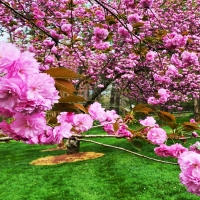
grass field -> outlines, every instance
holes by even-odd
[[[26,145],[20,142],[12,141],[9,143],[0,143],[0,200],[200,200],[198,196],[188,193],[183,185],[180,184],[178,176],[180,172],[179,167],[175,165],[164,164],[144,159],[122,151],[105,147],[90,143],[81,142],[81,152],[87,152],[91,151],[103,153],[106,155],[97,159],[85,161],[48,166],[36,166],[29,164],[32,160],[51,155],[57,155],[64,154],[66,151],[56,151],[42,152],[42,150],[54,147],[52,146]],[[125,148],[155,158],[162,159],[153,154],[154,145],[144,145],[142,151],[138,151],[133,148],[130,143],[123,139],[94,139],[97,141]],[[90,133],[99,133],[100,129],[95,129]],[[176,159],[170,158],[169,161],[176,162]]]

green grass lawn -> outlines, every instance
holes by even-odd
[[[176,200],[197,200],[200,198],[187,192],[185,187],[180,184],[178,176],[180,172],[179,167],[160,163],[137,157],[131,154],[119,150],[101,146],[90,143],[81,142],[81,152],[91,151],[105,153],[105,156],[97,159],[84,161],[79,162],[48,166],[34,166],[29,164],[32,160],[51,155],[59,155],[65,153],[65,151],[42,152],[42,150],[54,147],[52,146],[26,145],[20,142],[12,141],[9,143],[0,143],[0,200]],[[135,151],[129,142],[124,139],[94,139],[97,141],[118,146]],[[153,152],[154,145],[144,145],[143,149],[139,153],[158,158]],[[94,129],[91,133],[98,133],[100,129]],[[168,160],[176,162],[176,159],[168,159]]]

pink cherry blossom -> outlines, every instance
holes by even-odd
[[[180,144],[176,143],[177,144],[174,144],[170,146],[164,145],[166,144],[161,144],[160,146],[155,148],[154,150],[157,155],[163,157],[172,157],[177,158],[183,153],[188,151],[188,149],[184,147]]]
[[[10,112],[19,101],[21,97],[22,92],[20,87],[21,83],[21,80],[13,78],[8,79],[3,77],[4,78],[0,78],[0,107],[9,110]]]
[[[105,37],[107,37],[109,33],[107,29],[103,28],[95,27],[94,30],[94,34],[97,40],[103,40],[107,38]]]
[[[184,147],[180,144],[176,143],[177,144],[174,144],[170,146],[169,147],[169,152],[170,152],[172,157],[177,158],[183,153],[188,151],[188,149]]]
[[[14,44],[3,42],[1,40],[0,45],[0,73],[6,73],[8,71],[8,67],[11,67],[14,63],[19,58],[21,54],[19,50]]]
[[[164,157],[170,157],[171,155],[171,151],[170,153],[169,148],[166,144],[162,144],[158,147],[154,148],[155,153],[159,156]]]
[[[147,139],[149,140],[154,144],[160,145],[164,143],[166,141],[167,137],[166,131],[164,129],[160,128],[152,128],[148,131],[147,135]]]
[[[105,120],[105,108],[102,108],[101,104],[97,102],[96,102],[92,104],[91,104],[88,110],[88,112],[90,115],[94,120],[103,121]]]
[[[39,73],[39,65],[38,63],[33,56],[34,56],[34,54],[29,52],[23,52],[19,58],[9,69],[7,77],[9,78],[13,77],[20,78],[24,80],[26,79],[28,75],[37,74]]]
[[[190,121],[192,123],[196,123],[195,120],[196,119],[191,118]]]
[[[90,129],[91,127],[92,129],[93,121],[93,120],[91,116],[87,114],[76,114],[74,117],[73,122],[72,124],[77,132],[78,133],[82,133]]]
[[[171,33],[170,33],[166,35],[163,39],[166,47],[171,49],[175,49],[176,48],[185,46],[187,42],[188,38],[188,36],[183,36],[175,32]]]
[[[189,147],[189,150],[192,151],[193,151],[200,154],[200,143],[198,140],[197,142]]]
[[[193,133],[192,131],[192,136],[194,137],[198,137],[199,135],[194,131]]]
[[[148,117],[150,116],[146,117],[147,118],[143,120],[139,120],[140,124],[144,126],[154,126],[156,122],[154,118],[152,117]]]
[[[53,131],[53,135],[55,143],[57,143],[57,144],[64,138],[69,138],[73,135],[72,134],[71,130],[73,126],[69,123],[64,123],[59,126],[54,127]]]
[[[46,128],[46,120],[44,114],[45,113],[37,113],[30,115],[25,115],[18,113],[14,115],[14,119],[15,119],[10,125],[12,131],[15,132],[16,135],[29,139],[42,133],[43,133]]]
[[[45,110],[51,109],[52,105],[55,103],[57,103],[59,98],[58,93],[54,85],[54,79],[50,77],[50,76],[46,74],[41,73],[39,74],[34,74],[28,77],[27,88],[27,100],[35,102],[36,107],[38,105],[40,105]]]
[[[178,160],[179,165],[181,169],[181,172],[179,176],[180,178],[181,183],[187,187],[188,191],[197,195],[200,196],[200,154],[197,153],[192,151],[188,151],[181,154]]]
[[[70,123],[72,124],[74,119],[75,113],[71,112],[61,112],[57,117],[58,123],[67,123],[65,122]]]

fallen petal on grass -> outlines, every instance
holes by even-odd
[[[29,164],[36,165],[55,165],[65,163],[69,163],[74,162],[87,160],[91,159],[95,159],[103,156],[106,155],[102,153],[90,152],[79,152],[81,153],[69,154],[69,155],[67,154],[52,156],[43,157],[33,161]]]

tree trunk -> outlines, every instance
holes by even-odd
[[[194,101],[194,117],[196,122],[200,122],[200,99],[198,98],[199,99],[195,98]]]
[[[120,114],[120,93],[118,90],[115,94],[115,111],[118,113],[116,114]]]
[[[67,142],[67,154],[70,154],[79,153],[80,147],[80,141],[78,141],[74,139],[69,139]]]
[[[89,98],[89,86],[87,86],[84,91],[84,97],[87,101]]]
[[[113,81],[112,86],[110,98],[110,108],[109,109],[111,110],[115,108],[115,84]]]

